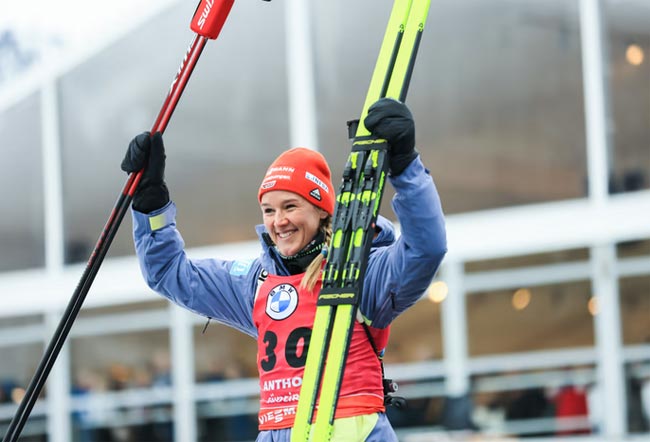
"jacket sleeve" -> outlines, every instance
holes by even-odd
[[[176,227],[175,219],[176,209],[174,203],[170,202],[164,208],[146,215],[132,209],[135,247],[142,273],[149,287],[178,305],[199,314],[233,327],[256,338],[257,332],[252,320],[253,300],[257,283],[257,276],[261,268],[258,259],[244,262],[216,259],[189,259],[184,250],[184,242]]]
[[[400,314],[419,300],[430,284],[438,269],[447,250],[446,233],[443,213],[440,200],[432,178],[418,157],[399,176],[389,178],[396,192],[391,204],[400,224],[401,235],[393,244],[371,250],[364,285],[361,304],[361,312],[371,323],[373,327],[385,328]]]

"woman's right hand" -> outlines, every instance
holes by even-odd
[[[148,132],[144,132],[131,139],[120,168],[127,173],[136,173],[144,169],[142,177],[133,197],[132,205],[135,210],[144,213],[150,213],[165,206],[170,200],[169,193],[164,178],[165,162],[166,158],[162,134],[157,131],[153,136]]]

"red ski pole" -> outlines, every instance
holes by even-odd
[[[142,171],[129,175],[122,191],[118,198],[90,257],[84,272],[57,328],[43,356],[19,406],[3,438],[3,442],[16,442],[42,389],[75,320],[123,218],[129,207],[142,175]],[[164,131],[179,100],[200,55],[208,39],[216,39],[220,32],[235,0],[201,0],[194,14],[190,27],[196,34],[187,51],[154,124],[151,133]]]

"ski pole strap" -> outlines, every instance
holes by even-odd
[[[383,353],[377,349],[374,339],[367,323],[363,320],[362,325],[370,344],[380,363],[382,378],[382,384],[384,396],[384,404],[387,406],[394,406],[397,408],[404,408],[406,405],[406,398],[391,395],[398,390],[398,384],[392,379],[387,379],[385,375],[385,367],[383,361]]]
[[[355,119],[347,121],[348,135],[348,139],[352,140],[355,136],[356,132],[357,132],[360,120],[358,119]]]
[[[369,342],[375,354],[380,362],[382,375],[382,378],[384,378],[385,370],[384,372],[383,357],[382,353],[378,350],[374,341],[374,339],[370,330],[369,327],[365,321],[361,322],[367,337],[368,337]]]

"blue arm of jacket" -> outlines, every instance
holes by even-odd
[[[184,242],[176,226],[176,205],[171,201],[163,208],[150,214],[145,214],[132,210],[135,246],[142,274],[149,287],[176,304],[189,310],[235,328],[253,337],[257,337],[257,331],[252,320],[253,300],[257,284],[257,277],[262,269],[259,259],[240,261],[216,259],[190,259],[184,249]]]
[[[280,273],[265,249],[260,257],[246,262],[217,259],[189,259],[184,250],[184,242],[175,224],[176,206],[171,202],[160,210],[148,215],[132,210],[134,225],[134,241],[142,273],[149,286],[173,302],[194,312],[233,327],[253,337],[258,336],[252,318],[253,305],[258,275],[263,268],[272,273]],[[396,191],[392,206],[401,224],[401,236],[395,242],[390,224],[384,219],[377,221],[382,231],[373,244],[367,269],[360,311],[378,328],[386,327],[398,315],[416,302],[428,287],[446,251],[444,219],[438,195],[432,180],[418,158],[401,175],[389,179]]]
[[[430,284],[438,269],[447,250],[446,233],[443,213],[440,200],[432,178],[418,157],[399,176],[388,178],[396,192],[392,202],[393,209],[400,223],[401,236],[389,246],[372,248],[365,279],[361,310],[364,315],[371,320],[373,327],[382,328],[386,327],[400,314],[420,299]]]

